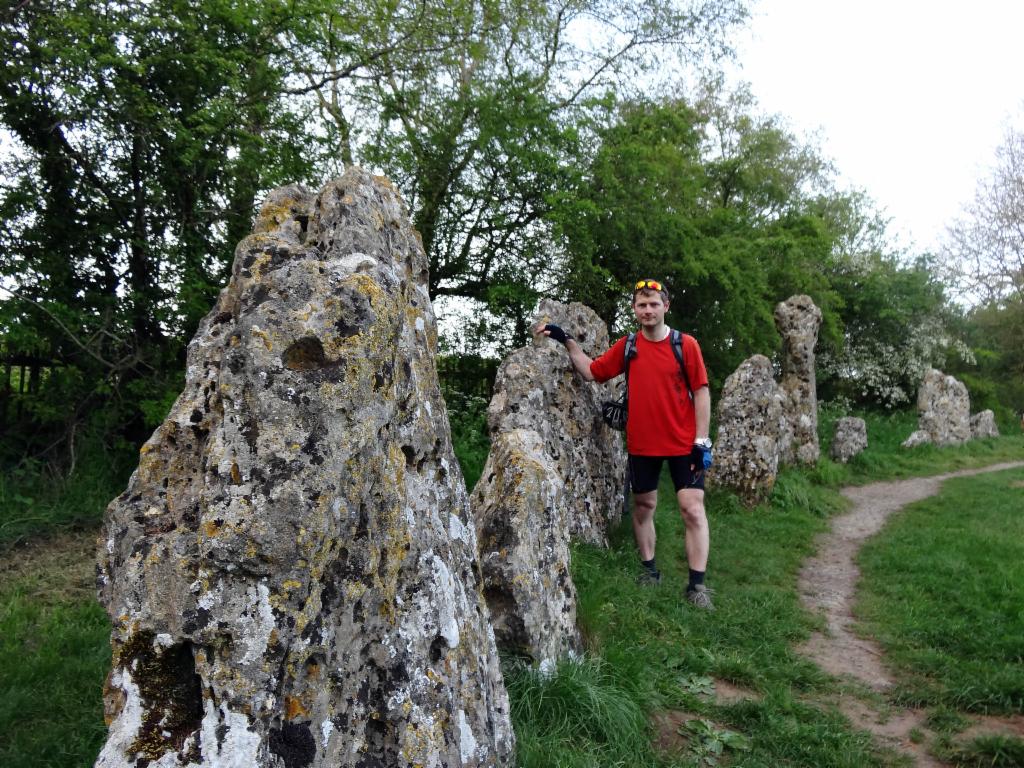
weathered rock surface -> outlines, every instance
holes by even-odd
[[[566,513],[571,537],[598,546],[607,546],[607,529],[620,520],[625,458],[624,446],[620,435],[606,426],[601,417],[601,401],[615,397],[614,385],[583,381],[574,371],[563,345],[543,336],[514,352],[502,362],[496,375],[493,396],[488,408],[488,426],[492,440],[503,432],[519,429],[535,430],[568,489]],[[607,326],[591,309],[580,303],[565,304],[546,298],[539,304],[538,321],[557,323],[571,334],[585,351],[594,358],[609,347]]]
[[[576,625],[576,591],[569,572],[570,556],[565,484],[536,431],[515,429],[495,436],[481,479],[472,493],[471,505],[478,519],[484,591],[500,646],[528,655],[546,669],[568,652],[579,650],[579,637]]]
[[[774,379],[771,361],[763,355],[755,355],[746,360],[726,379],[718,406],[718,430],[715,445],[714,463],[708,474],[708,483],[733,488],[744,503],[753,506],[767,497],[774,487],[780,459],[780,439],[785,427],[784,405],[786,396]]]
[[[514,744],[494,640],[479,590],[475,534],[434,365],[436,328],[426,284],[427,260],[401,200],[386,181],[352,169],[315,196],[297,186],[276,190],[263,207],[253,233],[238,246],[231,279],[189,346],[186,388],[145,447],[128,488],[107,510],[99,567],[99,594],[112,622],[113,669],[104,695],[111,731],[96,766],[241,766],[250,767],[487,766],[512,764]]]
[[[901,443],[901,447],[910,448],[922,445],[931,444],[932,440],[930,435],[928,432],[919,429],[911,433],[906,440]]]
[[[780,440],[781,459],[783,463],[813,464],[819,459],[820,451],[817,430],[817,407],[815,357],[814,351],[822,318],[821,312],[808,295],[796,295],[777,305],[774,312],[776,325],[783,339],[782,377],[780,383],[786,399],[784,408],[787,427]]]
[[[927,434],[930,442],[940,446],[961,444],[971,438],[970,409],[969,397],[966,387],[962,382],[935,369],[929,369],[924,376],[918,392],[918,429]]]
[[[866,422],[858,417],[842,417],[836,421],[835,435],[830,450],[830,454],[833,459],[842,463],[846,463],[852,458],[864,450],[868,444]]]
[[[471,499],[480,542],[485,591],[500,645],[528,654],[542,667],[579,646],[575,618],[575,590],[569,572],[569,538],[606,547],[608,527],[621,518],[625,454],[621,434],[609,429],[601,418],[600,402],[613,396],[612,386],[583,381],[573,370],[562,344],[542,337],[511,354],[499,367],[487,418],[493,446]],[[609,346],[607,327],[593,311],[583,305],[544,300],[540,305],[539,319],[563,326],[592,357]]]
[[[1000,433],[996,424],[994,414],[992,410],[986,409],[971,416],[970,421],[971,439],[978,439],[992,437],[998,437]]]

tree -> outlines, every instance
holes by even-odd
[[[966,207],[962,215],[949,226],[942,251],[945,258],[946,276],[950,283],[969,299],[998,302],[1008,300],[1024,303],[1024,132],[1008,128],[1001,145],[996,150],[995,164],[990,175],[979,181],[973,202]]]
[[[463,0],[459,2],[373,2],[325,14],[314,28],[298,33],[295,66],[304,83],[293,91],[315,93],[331,134],[340,138],[342,162],[362,161],[383,169],[407,195],[430,262],[430,295],[471,298],[498,310],[511,294],[520,297],[507,307],[520,314],[551,281],[550,196],[570,181],[586,148],[580,143],[596,101],[608,93],[628,88],[631,78],[669,65],[673,56],[685,58],[723,52],[725,32],[745,17],[743,0],[712,3],[670,0],[495,3],[491,0]]]
[[[177,0],[131,3],[78,1],[22,3],[4,12],[0,36],[8,60],[0,79],[0,120],[17,141],[17,152],[6,159],[0,207],[7,225],[0,234],[0,338],[6,358],[31,355],[33,370],[45,369],[54,393],[67,403],[54,411],[65,430],[71,430],[97,400],[129,392],[133,382],[179,370],[184,343],[222,285],[236,240],[249,231],[256,196],[270,185],[307,176],[315,159],[288,141],[302,121],[281,99],[280,36],[291,12],[288,3],[214,0],[198,4]],[[140,425],[137,401],[122,416],[131,424]],[[29,436],[46,430],[12,430],[8,433]]]
[[[775,303],[795,292],[810,292],[824,309],[834,315],[827,274],[838,232],[817,195],[828,189],[824,179],[799,170],[804,164],[814,170],[814,155],[769,118],[756,117],[748,96],[713,101],[707,93],[693,106],[680,99],[627,103],[601,135],[599,151],[572,193],[563,200],[557,215],[569,255],[563,287],[569,296],[594,306],[612,327],[630,322],[625,299],[633,280],[646,276],[664,279],[672,291],[672,323],[700,337],[712,375],[719,383],[746,357],[755,352],[773,354],[778,341],[772,314]]]
[[[965,317],[965,334],[978,359],[981,372],[973,372],[972,395],[983,394],[990,407],[1024,411],[1024,293],[1024,131],[1010,127],[1006,130],[1002,143],[996,150],[994,166],[990,174],[979,181],[973,201],[948,228],[941,251],[945,278],[968,308]],[[982,375],[989,379],[983,384]]]

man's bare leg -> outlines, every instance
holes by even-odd
[[[704,491],[700,489],[684,489],[677,491],[677,499],[686,531],[685,544],[688,564],[690,569],[702,572],[706,570],[709,553],[709,528],[704,505]]]
[[[644,493],[634,494],[634,507],[632,521],[634,535],[640,559],[644,561],[649,561],[655,557],[656,537],[654,522],[654,515],[657,499],[657,490]]]

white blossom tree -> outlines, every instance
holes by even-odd
[[[1008,127],[1002,144],[997,148],[994,166],[990,175],[979,182],[974,199],[948,229],[942,253],[948,282],[971,303],[986,302],[1024,301],[1024,131]]]

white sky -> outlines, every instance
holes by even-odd
[[[865,190],[892,221],[889,233],[916,250],[934,248],[949,221],[972,199],[978,178],[985,176],[1008,121],[1020,124],[1024,105],[1024,0],[974,0],[968,3],[945,0],[755,0],[751,24],[734,39],[739,53],[739,77],[749,82],[764,111],[783,115],[799,135],[817,133],[823,154],[832,159],[843,181]]]

